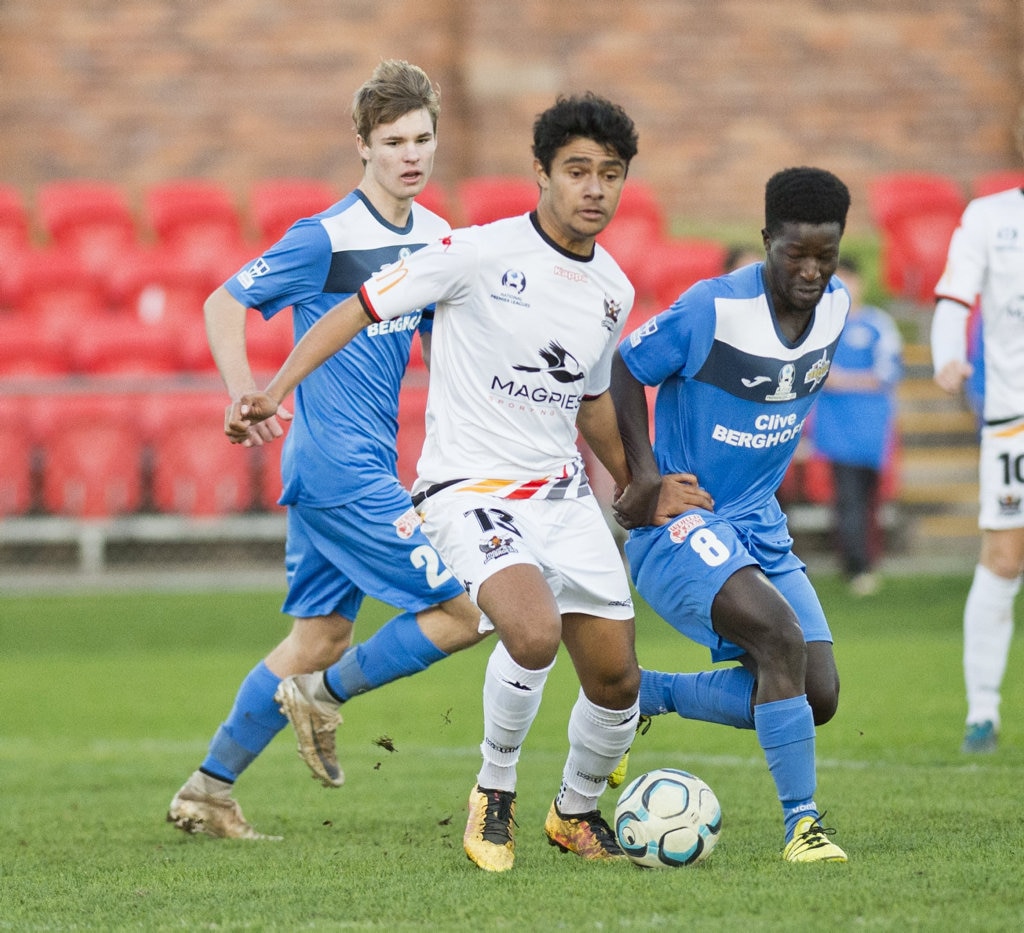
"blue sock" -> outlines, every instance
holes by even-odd
[[[273,697],[281,680],[261,662],[246,676],[239,689],[232,710],[211,741],[208,753],[199,770],[222,780],[233,782],[285,726],[288,720],[280,712]]]
[[[417,622],[415,614],[406,612],[391,619],[367,640],[348,650],[336,664],[327,669],[324,678],[327,688],[341,702],[395,680],[421,671],[447,656],[424,635]]]
[[[754,706],[754,720],[758,740],[763,750],[782,805],[785,823],[786,841],[790,840],[797,822],[802,816],[819,816],[813,797],[816,785],[815,744],[815,730],[812,711],[804,695]]]
[[[648,716],[674,712],[685,718],[729,725],[746,729],[754,729],[751,701],[755,678],[744,668],[737,666],[693,673],[666,673],[641,670],[640,713]]]

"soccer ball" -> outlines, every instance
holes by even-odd
[[[651,868],[678,867],[695,864],[708,856],[716,845],[722,826],[721,809],[715,794],[703,780],[686,771],[669,768],[661,768],[641,775],[628,784],[619,798],[615,813],[615,833],[620,846],[636,865]]]

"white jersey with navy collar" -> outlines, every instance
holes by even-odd
[[[412,308],[436,302],[427,411],[427,437],[419,463],[416,490],[462,480],[467,488],[513,498],[573,497],[590,494],[576,448],[576,415],[582,401],[605,392],[609,387],[611,359],[633,302],[635,290],[611,257],[598,245],[588,260],[558,249],[541,231],[530,214],[488,224],[459,230],[375,275],[359,291],[365,307],[378,321],[402,315]]]

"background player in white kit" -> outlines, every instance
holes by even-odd
[[[303,377],[374,320],[393,318],[413,308],[436,303],[425,443],[413,492],[428,536],[501,636],[489,660],[484,687],[483,764],[471,793],[464,845],[468,857],[486,871],[506,871],[513,866],[516,768],[523,741],[534,719],[561,640],[565,643],[582,685],[569,722],[570,752],[544,828],[552,844],[591,860],[624,857],[596,803],[636,730],[639,672],[635,655],[632,599],[620,555],[590,487],[575,444],[577,428],[621,487],[630,481],[608,390],[612,355],[633,301],[634,287],[594,238],[613,217],[637,143],[634,125],[620,107],[594,95],[559,99],[534,122],[534,171],[541,192],[536,212],[453,233],[377,274],[308,332],[264,392],[244,396],[228,432],[241,439],[252,422],[268,416]],[[666,483],[657,512],[674,513],[707,496],[684,479]]]
[[[979,465],[981,549],[965,606],[963,660],[967,700],[966,727],[962,750],[968,753],[986,753],[996,750],[1000,721],[1001,688],[1014,627],[1014,604],[1024,569],[1024,190],[1016,188],[970,201],[951,240],[946,268],[935,289],[937,300],[931,335],[935,383],[948,392],[957,393],[974,370],[967,358],[967,321],[970,309],[979,296],[984,336],[984,396]]]

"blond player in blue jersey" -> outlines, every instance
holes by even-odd
[[[480,639],[480,614],[422,532],[409,495],[396,476],[396,439],[399,390],[415,330],[423,328],[431,313],[421,304],[387,328],[364,333],[297,387],[293,419],[285,410],[247,433],[245,444],[276,443],[283,431],[278,419],[292,420],[282,455],[283,503],[288,508],[286,554],[288,592],[282,611],[294,617],[290,633],[243,680],[232,708],[211,741],[207,755],[172,800],[166,819],[185,832],[228,838],[265,839],[245,819],[232,791],[236,780],[288,722],[282,711],[303,710],[294,720],[316,749],[319,779],[332,787],[345,779],[334,751],[339,702],[420,669]],[[206,302],[207,331],[212,352],[233,402],[256,386],[246,357],[245,324],[249,306],[267,318],[292,308],[296,339],[373,273],[448,233],[449,224],[413,201],[430,178],[437,142],[438,95],[424,71],[406,61],[384,60],[355,95],[353,105],[357,152],[365,168],[358,187],[324,212],[298,221],[278,242],[216,290]],[[404,610],[363,643],[349,649],[355,618],[366,594]],[[330,704],[306,702],[306,693],[321,685],[321,678],[281,679],[321,670],[342,658]]]

